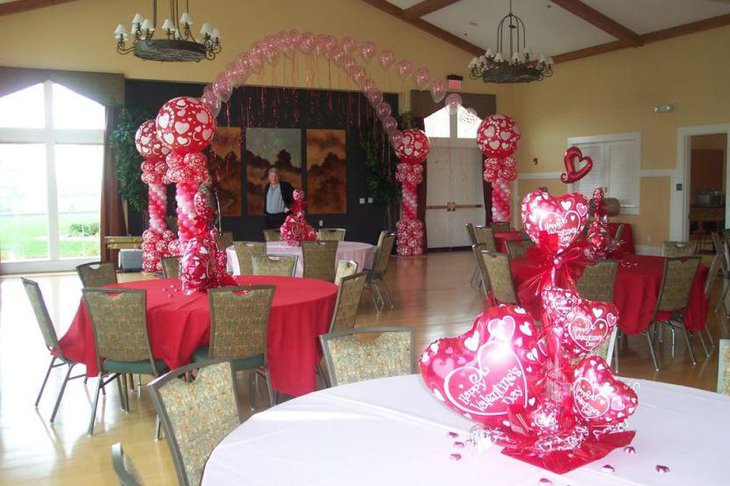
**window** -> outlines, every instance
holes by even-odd
[[[599,136],[568,138],[568,145],[578,147],[585,156],[590,157],[593,162],[593,169],[582,179],[574,184],[573,189],[585,195],[590,198],[597,187],[603,187],[607,197],[617,198],[621,206],[621,212],[625,214],[639,214],[640,206],[640,133],[633,133]]]
[[[475,140],[477,131],[482,119],[467,110],[464,106],[459,105],[456,110],[451,110],[449,106],[445,106],[424,119],[425,132],[429,138],[447,138],[468,139]]]
[[[98,259],[101,186],[103,159],[103,132],[105,124],[105,107],[62,86],[49,81],[16,92],[0,98],[0,260],[5,271],[22,271],[70,269],[79,263],[79,259]]]

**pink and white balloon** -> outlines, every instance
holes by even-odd
[[[517,177],[516,162],[512,156],[516,150],[521,135],[518,124],[509,116],[498,114],[484,118],[477,131],[477,145],[486,158],[484,162],[484,180],[492,183],[492,221],[508,221],[510,217],[510,191],[507,182],[513,180]]]
[[[167,230],[165,218],[167,202],[166,187],[166,176],[167,166],[164,158],[170,151],[157,139],[155,121],[147,120],[139,127],[135,135],[135,145],[138,152],[145,160],[142,164],[142,181],[148,185],[148,200],[149,228],[143,232],[143,270],[147,272],[161,271],[161,259],[169,255],[168,246],[169,242],[174,239],[174,233]]]
[[[417,217],[417,185],[423,181],[423,168],[422,163],[426,158],[430,149],[428,138],[423,131],[415,129],[407,129],[400,134],[400,143],[397,147],[396,153],[400,161],[396,169],[396,180],[402,184],[402,218],[396,223],[397,235],[397,253],[402,256],[420,255],[423,251],[423,239],[424,235],[423,224]]]

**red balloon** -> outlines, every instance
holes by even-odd
[[[193,152],[200,152],[209,144],[213,137],[215,130],[215,118],[209,109],[199,100],[191,97],[177,97],[165,103],[158,113],[156,120],[156,127],[157,135],[164,145],[174,152],[183,154]]]
[[[157,137],[155,120],[147,120],[140,125],[135,135],[135,145],[138,152],[143,158],[158,157],[165,157],[170,151],[167,147],[163,145]]]
[[[575,368],[572,389],[572,393],[575,412],[584,422],[594,426],[606,426],[615,425],[623,422],[635,412],[638,405],[638,399],[636,393],[626,384],[615,379],[609,365],[601,358],[597,356],[587,356],[580,361]]]
[[[564,164],[566,168],[566,172],[560,175],[560,180],[565,183],[571,183],[576,182],[584,177],[589,173],[593,165],[592,159],[588,156],[584,156],[579,148],[575,147],[569,147],[564,154]],[[576,170],[576,158],[579,163],[581,162],[585,164],[580,169]]]
[[[522,202],[521,211],[524,229],[535,243],[545,245],[549,250],[556,252],[566,250],[580,236],[587,221],[588,209],[588,201],[582,194],[578,193],[565,194],[557,198],[545,191],[538,189],[528,194]]]
[[[480,125],[477,132],[477,143],[483,154],[489,157],[503,158],[511,155],[516,151],[518,142],[521,137],[519,127],[515,121],[507,115],[492,115],[484,119]]]
[[[426,158],[430,149],[430,144],[427,136],[423,131],[416,129],[407,129],[402,132],[402,137],[400,145],[396,148],[396,153],[400,161],[407,164],[421,164]]]

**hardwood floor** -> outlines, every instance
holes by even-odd
[[[121,441],[147,484],[173,485],[177,483],[166,442],[152,440],[155,414],[148,394],[144,388],[130,395],[131,413],[122,413],[116,386],[110,387],[106,397],[101,397],[94,436],[86,436],[94,379],[85,386],[82,380],[70,381],[54,425],[48,422],[64,373],[59,369],[52,374],[38,409],[33,404],[50,359],[18,277],[5,277],[0,280],[0,484],[116,484],[110,458],[110,444]],[[395,309],[376,315],[369,293],[364,293],[357,325],[402,325],[415,327],[418,351],[437,337],[458,334],[469,328],[474,316],[485,307],[481,294],[468,286],[473,269],[473,258],[470,252],[435,253],[428,256],[393,259],[386,279],[395,303]],[[662,368],[657,374],[653,371],[644,337],[629,337],[620,347],[620,375],[651,379],[710,390],[716,387],[717,361],[716,350],[706,359],[698,342],[695,350],[699,359],[696,366],[691,366],[683,340],[677,339],[677,354],[673,359],[667,350],[659,355]],[[79,278],[74,274],[37,276],[59,336],[65,332],[77,308],[81,294]],[[715,339],[729,336],[726,322],[710,311],[709,325]],[[712,308],[718,296],[722,283],[719,277],[713,290]],[[120,280],[141,279],[141,274],[120,274]],[[243,374],[238,391],[244,394],[248,391]],[[243,410],[248,410],[248,396],[242,395]]]

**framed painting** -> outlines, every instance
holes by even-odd
[[[241,127],[217,127],[216,132],[211,144],[212,159],[211,157],[212,171],[216,178],[214,186],[219,202],[222,216],[242,216],[242,178],[241,143]]]
[[[264,190],[268,180],[268,169],[275,165],[279,170],[281,180],[291,183],[295,189],[302,189],[301,129],[262,128],[247,128],[245,134],[246,187],[247,215],[264,215]]]
[[[307,209],[310,214],[343,214],[347,212],[346,146],[346,130],[313,129],[306,131],[307,151]]]

